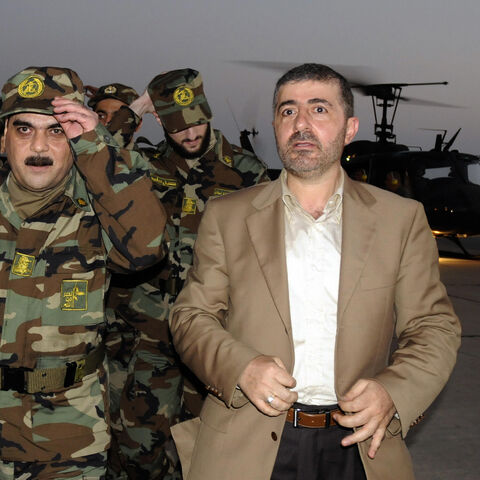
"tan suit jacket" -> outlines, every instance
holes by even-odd
[[[286,416],[269,417],[260,413],[236,387],[239,376],[252,359],[262,354],[280,357],[289,371],[293,372],[294,354],[290,319],[284,237],[284,205],[281,198],[281,183],[277,181],[236,192],[209,203],[201,223],[195,247],[195,261],[188,280],[172,311],[171,326],[175,346],[182,359],[207,386],[210,391],[199,418],[175,425],[173,433],[182,463],[185,480],[266,480],[270,478]],[[346,177],[343,202],[342,251],[335,354],[335,384],[337,396],[342,396],[359,378],[373,378],[382,384],[392,397],[401,421],[393,419],[376,458],[371,461],[367,456],[369,441],[360,444],[359,449],[368,479],[411,479],[413,475],[410,457],[403,440],[411,425],[431,403],[445,384],[453,367],[460,341],[460,327],[439,277],[437,250],[421,204],[362,183],[355,182]],[[399,345],[390,358],[390,349],[395,334]]]

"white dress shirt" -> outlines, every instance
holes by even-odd
[[[293,375],[297,382],[295,389],[298,393],[298,402],[309,405],[331,405],[337,403],[334,385],[334,357],[337,323],[337,310],[341,253],[342,227],[342,206],[344,179],[342,171],[335,193],[330,197],[321,216],[317,220],[303,209],[295,197],[289,190],[286,181],[287,173],[284,169],[281,174],[283,194],[282,198],[285,205],[285,238],[290,310],[295,354],[295,361]]]

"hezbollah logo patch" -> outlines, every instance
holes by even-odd
[[[186,197],[183,199],[182,208],[182,212],[188,214],[195,214],[196,212],[196,199]]]
[[[34,256],[29,255],[16,252],[15,255],[12,268],[12,273],[19,276],[28,277],[32,275],[36,260]]]
[[[176,103],[181,106],[187,106],[191,104],[193,102],[194,98],[194,94],[192,90],[188,87],[182,86],[183,87],[178,87],[174,92],[173,96],[175,103]]]
[[[61,310],[78,311],[82,311],[87,310],[88,288],[88,280],[63,280],[61,288]]]
[[[28,77],[20,83],[17,90],[19,95],[24,98],[34,98],[40,96],[43,92],[45,87],[43,79],[40,77],[32,75]]]

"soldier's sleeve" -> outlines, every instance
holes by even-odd
[[[235,167],[241,172],[243,177],[249,177],[249,185],[252,185],[270,181],[268,174],[268,167],[262,160],[252,153],[236,146],[232,146],[235,153]]]
[[[106,128],[99,124],[96,129],[71,140],[76,165],[86,183],[92,205],[102,225],[104,241],[109,253],[109,261],[122,269],[135,270],[145,268],[155,263],[162,255],[162,241],[166,220],[166,213],[153,188],[148,172],[148,164],[139,152],[120,148]]]
[[[107,126],[107,129],[120,148],[127,148],[131,142],[137,128],[141,121],[140,117],[134,113],[131,109],[126,106],[122,106],[118,111],[114,113],[112,119]]]

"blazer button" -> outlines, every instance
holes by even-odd
[[[275,432],[271,432],[271,438],[275,441],[277,441],[277,434]]]

